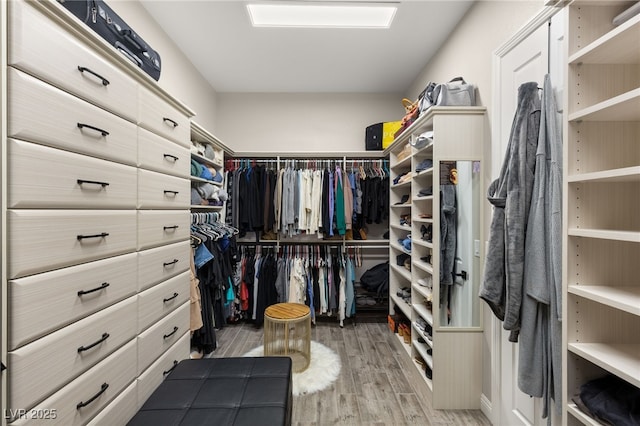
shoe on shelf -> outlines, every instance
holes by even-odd
[[[411,289],[408,287],[403,287],[398,290],[396,294],[400,297],[403,298],[412,296],[411,295]]]
[[[410,259],[405,259],[404,263],[404,267],[409,271],[411,271],[411,259],[409,258]]]
[[[396,264],[399,266],[404,266],[406,260],[410,260],[410,256],[407,254],[403,253],[401,254],[396,256]]]
[[[420,190],[419,189],[418,196],[419,197],[429,196],[433,195],[432,187],[428,187]]]
[[[424,287],[430,290],[432,290],[432,280],[431,276],[426,276],[428,277],[422,278],[417,280],[417,284],[422,287]]]
[[[424,240],[428,242],[432,242],[432,226],[430,223],[427,227],[423,224],[420,229],[421,234],[422,236],[422,240]]]
[[[395,203],[394,205],[401,205],[406,204],[409,200],[409,196],[408,194],[404,194],[403,196],[402,194],[400,201]]]
[[[426,159],[422,161],[416,166],[416,167],[415,171],[419,173],[420,172],[429,169],[433,167],[433,161],[430,159]]]
[[[430,367],[429,369],[428,365],[425,370],[425,374],[427,378],[431,380],[432,378],[432,371]]]

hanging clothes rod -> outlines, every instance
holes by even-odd
[[[357,248],[364,249],[387,249],[390,247],[387,245],[368,245],[364,244],[362,245],[345,245],[346,250],[347,249],[353,249]]]

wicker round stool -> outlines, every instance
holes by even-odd
[[[310,308],[304,304],[292,303],[279,303],[266,308],[264,316],[264,356],[289,356],[292,361],[292,371],[296,373],[306,370],[310,363],[310,339],[311,329]]]

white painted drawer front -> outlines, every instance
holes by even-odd
[[[7,210],[8,232],[8,246],[12,248],[7,252],[9,279],[47,271],[102,258],[134,251],[136,244],[136,211],[118,210],[109,211],[67,210]]]
[[[173,369],[175,365],[184,359],[189,358],[190,346],[190,333],[186,332],[182,336],[175,344],[138,377],[137,381],[138,383],[137,391],[138,409],[142,406],[153,392],[162,382]]]
[[[174,143],[149,131],[139,127],[138,130],[138,166],[146,169],[186,178],[190,177],[190,150]]]
[[[142,373],[145,369],[163,353],[171,347],[189,328],[190,302],[186,302],[161,320],[138,336],[138,374]]]
[[[14,351],[8,353],[8,364],[11,368],[8,384],[8,403],[11,408],[29,408],[48,396],[113,352],[136,335],[137,297],[133,296],[127,299],[33,342]]]
[[[137,165],[137,127],[131,123],[15,69],[8,68],[8,136],[97,157],[132,165]]]
[[[138,409],[137,397],[138,391],[138,381],[134,380],[132,383],[88,423],[89,426],[103,426],[126,425],[129,420],[135,415]]]
[[[138,211],[138,250],[144,249],[186,240],[189,238],[190,230],[190,212],[187,210],[157,211],[150,210],[146,211]]]
[[[143,127],[159,135],[164,136],[183,146],[190,147],[190,122],[188,118],[162,99],[143,86],[139,86],[140,93],[139,114],[139,124]]]
[[[182,241],[182,242],[138,252],[138,291],[142,291],[154,285],[189,269],[190,265],[190,255],[191,251],[189,241]]]
[[[132,378],[136,377],[136,351],[137,343],[135,338],[117,351],[35,407],[33,412],[46,409],[56,409],[56,418],[52,420],[40,420],[39,424],[46,425],[75,426],[84,425],[99,412],[124,389],[132,383]],[[31,424],[38,422],[37,420],[31,421],[27,419],[22,419],[10,424],[13,426]]]
[[[137,259],[136,252],[115,257],[9,281],[9,350],[14,349],[82,318],[136,293]]]
[[[81,155],[28,142],[9,139],[8,144],[9,154],[8,177],[8,208],[96,208],[123,209],[136,207],[137,193],[137,170],[133,167]]]
[[[9,5],[10,16],[9,35],[9,63],[82,98],[133,121],[137,119],[138,84],[130,77],[103,58],[90,50],[87,46],[25,2],[11,1]]]
[[[189,284],[190,272],[186,271],[181,274],[151,288],[143,292],[138,294],[138,333],[146,329],[158,320],[182,305],[186,301],[190,299],[190,288]]]
[[[160,208],[169,209],[188,209],[190,204],[190,180],[141,169],[138,169],[138,207],[142,209]]]

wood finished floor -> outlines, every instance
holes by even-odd
[[[491,425],[489,421],[480,410],[432,410],[426,385],[396,337],[389,332],[386,323],[346,323],[343,329],[335,323],[322,321],[312,328],[312,339],[331,348],[339,354],[342,362],[341,373],[336,382],[326,390],[312,394],[293,397],[293,425],[304,426],[349,425],[353,426],[370,425],[382,426],[421,425],[429,426],[460,425]],[[213,353],[212,357],[226,357],[239,356],[262,344],[263,331],[249,324],[229,325],[217,333],[219,348]]]

